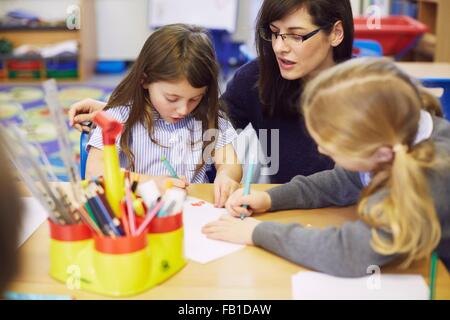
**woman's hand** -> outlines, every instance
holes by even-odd
[[[238,160],[237,155],[232,144],[230,143],[215,150],[214,159],[214,163],[217,171],[216,178],[214,182],[214,203],[215,207],[223,208],[229,196],[240,187],[240,183],[242,176],[242,167]]]
[[[92,122],[97,112],[101,111],[106,106],[106,102],[99,101],[89,98],[75,103],[71,106],[68,114],[69,120],[70,125],[74,127],[80,131],[90,132],[91,128],[83,123]]]
[[[243,220],[233,217],[229,215],[223,215],[219,220],[206,224],[202,229],[202,231],[208,238],[218,240],[226,241],[241,244],[249,245],[253,245],[252,236],[253,232],[256,227],[261,221],[257,220],[253,218],[247,218]]]
[[[242,188],[234,192],[228,199],[225,206],[228,212],[234,217],[238,217],[242,215],[249,216],[253,213],[260,213],[268,211],[271,207],[271,200],[270,196],[267,192],[251,190],[249,195],[245,196],[243,195],[244,191]],[[243,208],[244,204],[248,206],[248,208]]]
[[[224,207],[227,200],[232,193],[240,187],[240,184],[225,174],[218,174],[214,182],[214,206],[220,208]]]

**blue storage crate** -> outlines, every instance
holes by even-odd
[[[56,59],[50,59],[46,60],[46,66],[47,70],[60,71],[64,71],[77,70],[78,68],[78,62],[76,59],[72,60],[59,59],[55,58]]]
[[[117,61],[113,60],[109,61],[104,60],[102,61],[98,61],[96,65],[96,72],[99,73],[105,74],[120,73],[125,71],[126,69],[126,62],[124,61]]]
[[[240,42],[233,42],[232,36],[228,31],[224,30],[219,30],[213,29],[209,31],[212,36],[215,51],[219,62],[222,69],[223,75],[226,77],[230,70],[230,68],[242,65],[248,61],[248,57],[241,51],[240,46],[243,44]]]
[[[405,0],[392,0],[391,5],[391,15],[405,15],[409,16],[416,19],[418,14],[417,3],[411,1]]]

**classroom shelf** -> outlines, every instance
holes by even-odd
[[[4,55],[0,55],[0,60],[4,70],[3,78],[14,81],[27,80],[43,80],[49,78],[55,78],[63,80],[74,80],[78,79],[79,73],[79,55],[70,54],[56,57],[44,58],[39,55],[28,55],[22,56]]]
[[[9,27],[0,26],[0,38],[4,38],[12,42],[14,48],[25,44],[43,46],[69,40],[74,40],[78,42],[79,48],[78,56],[76,58],[77,64],[77,68],[76,72],[66,72],[56,73],[52,72],[48,73],[45,67],[47,59],[28,55],[24,57],[14,57],[16,60],[32,58],[40,61],[43,65],[39,75],[31,73],[29,78],[21,79],[11,79],[9,76],[8,64],[3,62],[13,58],[6,56],[0,56],[2,68],[0,71],[0,82],[12,82],[34,80],[41,81],[56,75],[64,76],[64,74],[70,76],[69,80],[86,80],[91,76],[95,68],[97,47],[95,29],[96,31],[95,18],[95,1],[87,0],[79,0],[81,20],[81,28],[78,30],[72,30],[59,26],[35,26],[27,28],[20,26]],[[57,57],[49,59],[57,59],[62,61],[66,61],[71,58]]]
[[[450,25],[448,22],[450,15],[450,0],[418,0],[418,20],[422,22],[428,26],[430,30],[428,47],[431,47],[434,52],[434,62],[450,62]]]
[[[77,32],[77,30],[70,30],[68,29],[64,26],[40,26],[34,27],[18,26],[14,26],[0,25],[0,32],[19,31],[31,32],[33,31],[37,32],[44,31],[60,31]]]

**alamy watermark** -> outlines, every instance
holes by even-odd
[[[66,286],[69,290],[79,290],[81,287],[81,270],[80,266],[76,265],[69,265],[66,270],[67,275]]]
[[[379,266],[375,265],[370,265],[367,269],[366,273],[371,275],[367,278],[366,285],[368,290],[381,290],[381,269]]]
[[[171,133],[168,139],[169,143],[166,147],[170,148],[170,159],[171,163],[177,165],[194,166],[201,163],[212,164],[214,158],[214,163],[219,164],[225,163],[230,164],[231,155],[227,153],[226,148],[222,158],[214,157],[216,148],[223,145],[231,140],[230,135],[234,135],[234,129],[229,128],[215,129],[208,129],[202,132],[202,125],[201,121],[194,121],[193,128],[188,129],[193,133],[187,136],[185,133]],[[232,142],[234,150],[239,157],[239,164],[246,165],[253,163],[265,168],[263,175],[273,175],[278,172],[280,164],[279,142],[279,129],[259,129],[257,135],[255,131],[244,131],[239,129],[236,132],[239,136]]]
[[[66,11],[67,15],[66,20],[66,27],[70,30],[79,30],[81,27],[81,14],[80,7],[77,5],[72,5],[68,7]]]
[[[381,24],[382,10],[380,6],[376,5],[370,5],[372,6],[368,6],[365,13],[368,18],[367,19],[366,25],[369,30],[380,30],[381,28]]]

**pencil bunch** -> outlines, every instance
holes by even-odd
[[[14,125],[11,125],[6,128],[3,126],[0,127],[0,146],[6,153],[17,170],[18,174],[33,196],[39,201],[49,214],[49,218],[55,223],[64,224],[73,224],[81,222],[81,218],[76,208],[76,202],[69,198],[60,185],[50,181],[58,181],[46,155],[38,144],[29,139],[29,135]],[[76,182],[70,184],[73,193],[76,193],[77,199],[80,195]]]
[[[139,189],[139,175],[126,171],[124,173],[124,181],[125,195],[120,203],[121,215],[116,215],[107,199],[105,192],[104,180],[102,177],[83,182],[83,193],[84,201],[83,206],[79,209],[80,215],[86,224],[90,226],[92,230],[100,236],[106,236],[114,238],[125,236],[139,236],[149,225],[152,220],[156,217],[167,217],[180,213],[185,197],[185,192],[179,189],[175,189],[168,183],[165,194],[162,197],[152,181],[145,183],[143,187]],[[145,192],[143,197],[140,195]]]
[[[115,146],[116,139],[122,130],[122,124],[101,112],[96,115],[94,122],[102,128],[104,147],[104,176],[86,181],[81,181],[76,158],[72,153],[67,124],[58,100],[58,92],[55,80],[48,80],[43,83],[46,101],[49,107],[52,118],[58,133],[58,142],[65,167],[68,171],[70,198],[59,182],[47,157],[35,139],[29,139],[35,134],[32,127],[27,125],[26,114],[22,112],[25,132],[14,125],[6,127],[0,126],[0,147],[5,149],[20,176],[34,197],[39,200],[49,214],[49,219],[56,224],[67,225],[85,223],[98,235],[104,237],[131,237],[138,236],[144,232],[155,217],[166,217],[180,213],[186,194],[183,190],[176,188],[169,182],[162,196],[153,181],[139,184],[139,175],[120,169],[117,150]]]
[[[46,101],[57,132],[59,149],[68,175],[71,196],[69,197],[59,184],[50,182],[58,180],[46,155],[38,143],[36,128],[32,125],[24,111],[20,112],[21,128],[14,124],[0,125],[1,136],[0,147],[4,149],[12,163],[16,168],[18,173],[33,196],[38,199],[48,213],[50,218],[54,223],[65,224],[73,224],[80,223],[82,218],[79,210],[82,194],[77,161],[72,151],[68,129],[62,107],[59,102],[57,86],[55,80],[48,80],[43,83]]]
[[[166,186],[166,192],[162,196],[152,180],[140,185],[140,175],[121,169],[124,192],[124,196],[120,203],[120,210],[119,215],[114,211],[105,191],[105,179],[101,177],[82,181],[78,179],[69,183],[71,189],[75,196],[69,197],[56,177],[46,155],[37,143],[32,142],[25,133],[15,126],[10,126],[6,129],[0,126],[0,147],[6,150],[23,181],[34,197],[38,199],[49,214],[49,219],[57,224],[66,225],[84,223],[90,227],[97,235],[115,238],[125,236],[137,236],[144,232],[154,218],[171,216],[180,212],[185,198],[185,192],[173,187],[169,182]]]

